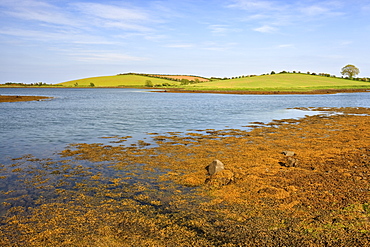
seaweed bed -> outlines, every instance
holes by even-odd
[[[44,100],[51,99],[51,97],[39,96],[22,96],[4,95],[0,95],[0,103],[7,102],[11,102],[28,101],[39,101]]]
[[[0,190],[0,246],[370,246],[370,186],[369,182],[370,154],[370,108],[310,108],[305,110],[320,111],[319,115],[309,116],[299,120],[291,119],[276,120],[268,124],[252,124],[249,131],[235,129],[217,130],[208,129],[184,133],[173,132],[161,135],[152,132],[153,143],[140,141],[135,145],[128,146],[124,144],[128,137],[113,137],[110,144],[73,144],[52,159],[41,159],[31,156],[26,156],[13,160],[11,165],[1,165]],[[205,167],[215,159],[219,159],[226,165],[224,170],[210,177]],[[293,164],[281,152],[288,150],[296,153]]]

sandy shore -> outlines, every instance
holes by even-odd
[[[0,95],[0,103],[3,102],[11,102],[28,101],[38,101],[42,100],[51,99],[51,97],[39,96],[16,96]]]

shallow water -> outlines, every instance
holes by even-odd
[[[286,109],[293,107],[318,106],[369,106],[369,94],[351,94],[316,96],[273,96],[193,94],[166,94],[127,89],[13,89],[12,93],[54,96],[52,101],[10,103],[0,104],[1,123],[0,170],[0,246],[63,246],[67,243],[76,246],[240,246],[249,242],[251,246],[270,245],[288,246],[325,245],[368,246],[368,180],[367,175],[369,154],[366,145],[369,139],[368,117],[349,115],[313,116],[297,121],[274,121],[274,124],[248,131],[229,129],[234,128],[246,129],[249,122],[269,122],[273,119],[295,118],[318,113]],[[220,157],[227,167],[228,180],[209,180],[205,167],[212,160]],[[281,151],[288,148],[299,154],[299,167],[287,167],[281,161]],[[149,142],[152,136],[154,145],[146,146],[142,141],[135,147],[121,145],[119,136],[129,136]],[[7,162],[6,157],[16,157],[28,153],[35,154]],[[67,144],[76,142],[91,143],[71,145],[59,154],[51,155],[56,151],[62,151]],[[369,114],[365,109],[351,110],[351,114]],[[193,131],[200,129],[223,129],[219,131]],[[112,146],[104,144],[116,141]]]
[[[362,93],[327,95],[238,95],[155,93],[147,90],[129,89],[92,89],[18,88],[0,88],[0,94],[11,95],[35,95],[56,97],[52,100],[28,102],[0,103],[0,162],[12,158],[28,154],[45,157],[64,148],[68,143],[103,143],[111,140],[100,137],[125,136],[132,136],[134,140],[147,138],[147,133],[164,133],[172,131],[178,131],[183,132],[188,130],[237,128],[242,129],[251,122],[257,121],[267,123],[274,119],[293,118],[304,117],[308,112],[286,109],[296,107],[370,107],[370,93]]]

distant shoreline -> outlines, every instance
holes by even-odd
[[[64,88],[77,89],[75,88],[84,89],[101,89],[108,88],[115,89],[113,88],[124,89],[150,89],[159,90],[154,92],[163,93],[199,93],[222,94],[237,94],[242,95],[246,94],[253,95],[274,95],[278,94],[281,95],[304,94],[308,94],[312,95],[317,94],[326,94],[349,93],[353,93],[366,92],[370,93],[370,88],[366,88],[340,89],[323,89],[303,91],[294,91],[276,90],[272,91],[254,90],[197,90],[193,90],[178,88],[149,87],[132,87],[128,86],[116,87],[62,87],[58,86],[58,87],[49,86],[41,88]],[[52,97],[36,96],[12,96],[0,95],[0,102],[6,102],[29,101],[49,99]],[[23,88],[37,88],[35,87],[20,87]],[[21,88],[19,87],[5,87],[8,88]]]
[[[173,89],[166,89],[161,91],[157,91],[157,92],[168,93],[208,93],[229,94],[243,94],[264,95],[273,95],[278,94],[282,95],[295,94],[327,94],[348,93],[370,92],[370,89],[325,89],[306,91],[260,91],[238,90],[189,90],[175,89],[171,88]]]

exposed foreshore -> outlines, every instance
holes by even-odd
[[[51,99],[51,97],[39,96],[19,96],[21,95],[16,96],[10,95],[12,96],[6,95],[0,95],[0,103],[5,102],[12,102],[29,101],[38,101],[42,100]]]
[[[112,144],[74,144],[60,153],[64,161],[42,160],[31,157],[15,160],[9,168],[3,167],[0,182],[3,216],[0,223],[0,245],[5,246],[61,246],[67,243],[72,246],[245,246],[349,246],[370,246],[370,108],[306,108],[302,110],[320,111],[320,114],[299,119],[289,119],[275,120],[268,124],[251,123],[252,130],[227,129],[223,130],[206,129],[188,133],[173,132],[161,135],[152,133],[155,144],[139,141],[137,145],[125,146],[126,137],[112,137]],[[225,169],[211,176],[205,169],[216,158],[224,163]],[[14,176],[18,176],[27,182],[24,186],[14,184]],[[89,163],[94,165],[82,166]]]

